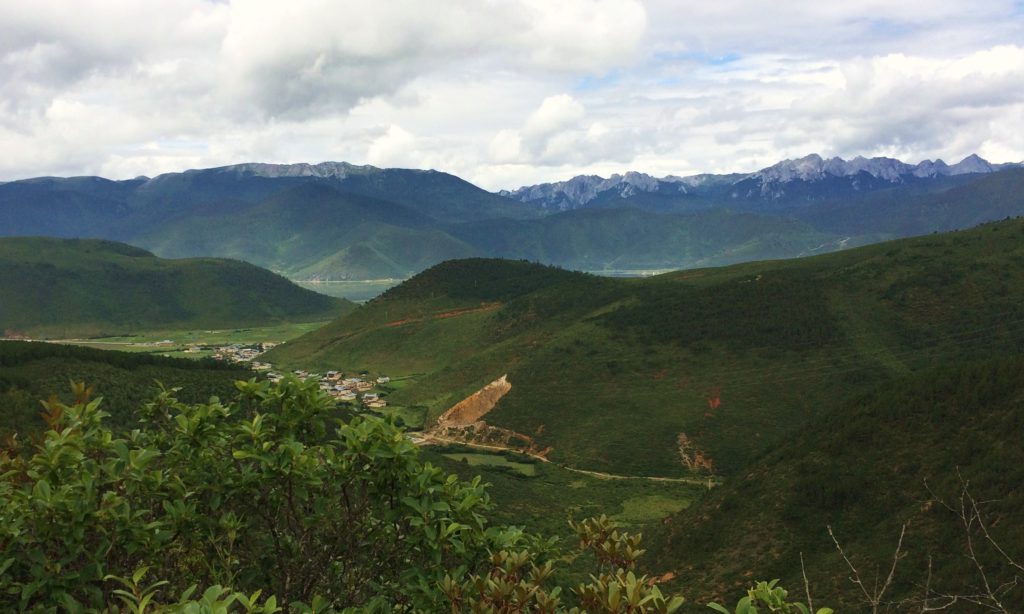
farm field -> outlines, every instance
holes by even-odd
[[[210,350],[190,352],[189,348],[195,346],[221,346],[234,344],[283,343],[322,327],[327,322],[305,322],[256,327],[186,330],[157,330],[122,336],[81,339],[59,339],[51,342],[100,349],[159,354],[173,357],[200,358],[212,356],[214,352]]]

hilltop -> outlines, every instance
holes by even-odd
[[[673,273],[646,279],[605,279],[528,263],[478,259],[452,262],[432,268],[332,324],[271,352],[267,359],[283,364],[415,376],[415,381],[392,393],[389,402],[421,411],[427,424],[464,397],[506,374],[513,387],[486,417],[487,424],[527,436],[554,461],[581,468],[639,475],[734,474],[808,422],[835,411],[841,401],[870,392],[883,383],[942,364],[1012,351],[1024,336],[1024,287],[1017,282],[1024,276],[1024,221],[1012,220],[966,231],[886,243],[815,257]]]
[[[175,328],[214,328],[329,319],[353,307],[347,301],[331,298],[300,288],[284,278],[245,262],[211,258],[165,260],[139,248],[109,241],[41,238],[0,238],[0,287],[4,287],[4,299],[0,304],[0,329],[11,334],[52,337],[95,336],[143,330]]]

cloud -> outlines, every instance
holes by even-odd
[[[347,109],[365,98],[390,94],[417,75],[472,57],[477,62],[487,62],[503,56],[530,69],[602,71],[631,57],[645,27],[644,7],[634,0],[571,0],[557,3],[535,0],[517,2],[485,3],[474,0],[449,0],[440,6],[415,0],[398,0],[386,3],[364,0],[287,2],[255,0],[232,5],[229,29],[223,43],[225,79],[234,98],[247,98],[258,109],[272,115],[288,115],[313,111]]]
[[[569,128],[575,127],[586,115],[584,107],[567,93],[545,98],[538,109],[533,112],[527,119],[522,131],[527,143],[531,144],[531,149],[541,149],[551,137]]]
[[[635,151],[648,141],[640,130],[617,125],[611,126],[602,121],[590,118],[584,105],[567,93],[547,97],[527,116],[520,129],[501,129],[491,139],[488,151],[492,162],[499,164],[541,165],[546,166],[585,165],[607,161],[627,162],[633,158]]]
[[[440,168],[494,189],[594,173],[640,170],[659,174],[750,170],[805,153],[959,158],[975,150],[998,161],[1024,159],[1024,17],[1013,1],[866,0],[838,3],[796,0],[766,5],[759,0],[683,3],[667,0],[443,0],[436,2],[348,0],[147,0],[76,0],[71,11],[62,0],[0,0],[0,153],[0,180],[47,174],[103,174],[120,177],[247,161],[288,162],[325,160]]]
[[[372,142],[367,151],[366,158],[370,164],[386,167],[415,166],[418,161],[415,150],[416,144],[416,137],[398,125],[390,125],[384,133]]]
[[[905,155],[922,151],[954,157],[968,151],[977,151],[1004,135],[1000,133],[1011,127],[1003,123],[1024,108],[1024,47],[1001,46],[953,59],[941,59],[895,54],[872,58],[858,58],[842,64],[838,69],[843,79],[842,86],[797,105],[794,109],[812,122],[828,125],[834,135],[833,148],[843,152],[862,151]]]

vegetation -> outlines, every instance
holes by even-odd
[[[0,330],[10,335],[61,337],[109,335],[162,328],[220,328],[322,320],[344,313],[352,304],[305,290],[270,272],[242,262],[213,259],[164,260],[136,247],[106,241],[33,238],[0,238],[0,285],[6,290],[0,307]]]
[[[974,564],[967,556],[967,537],[972,539],[991,586],[1009,588],[1003,600],[1018,603],[1024,594],[1014,579],[1020,570],[1006,565],[1003,555],[987,542],[980,523],[987,523],[992,537],[1009,555],[1024,555],[1024,472],[1024,452],[1018,438],[1024,423],[1024,362],[1018,356],[998,356],[988,359],[933,368],[889,382],[820,416],[685,512],[678,513],[654,539],[653,565],[675,570],[678,586],[701,586],[704,600],[730,593],[748,572],[777,574],[787,586],[799,586],[803,566],[815,593],[848,610],[866,607],[860,588],[846,580],[849,575],[830,530],[868,581],[878,569],[884,579],[904,525],[906,532],[896,574],[882,605],[896,611],[920,611],[928,587],[955,595],[982,595],[985,591]],[[980,516],[966,529],[954,509],[963,489],[959,473],[980,505]]]
[[[1024,285],[1024,221],[1012,220],[962,232],[899,241],[810,258],[672,273],[647,279],[606,279],[528,263],[477,259],[444,263],[405,282],[347,316],[269,353],[268,360],[285,365],[417,376],[415,381],[388,396],[388,404],[425,408],[427,424],[457,402],[506,373],[513,388],[486,417],[487,422],[532,437],[539,449],[550,447],[549,460],[576,468],[648,476],[734,474],[807,422],[833,410],[838,402],[868,393],[885,382],[941,364],[1015,351],[1024,336]]]
[[[233,381],[252,376],[248,370],[211,360],[200,361],[168,358],[151,354],[116,352],[51,344],[14,341],[1,341],[0,346],[0,435],[18,434],[22,438],[39,433],[45,424],[39,419],[40,399],[54,398],[70,404],[74,397],[68,393],[68,382],[82,378],[89,382],[93,393],[103,397],[104,409],[111,415],[107,423],[114,428],[126,428],[137,423],[136,410],[152,397],[154,381],[161,381],[166,387],[176,388],[181,401],[193,403],[205,401],[212,397],[229,398],[235,391]]]
[[[31,449],[8,447],[0,452],[0,598],[5,609],[42,611],[59,608],[72,612],[112,608],[116,601],[138,613],[166,604],[169,611],[328,612],[453,611],[672,613],[684,599],[666,595],[633,570],[643,552],[639,535],[624,533],[604,517],[572,524],[581,549],[595,557],[595,576],[568,592],[548,582],[559,555],[554,543],[510,527],[490,526],[484,515],[493,508],[479,478],[465,482],[421,461],[403,434],[388,423],[370,418],[338,419],[333,404],[313,386],[289,378],[280,384],[237,382],[238,396],[229,403],[183,404],[166,389],[140,410],[143,426],[121,436],[107,428],[100,400],[90,400],[87,388],[78,384],[73,404],[48,402],[46,437]]]

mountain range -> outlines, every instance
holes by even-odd
[[[802,158],[783,161],[755,172],[720,175],[702,174],[682,177],[671,175],[659,178],[639,172],[629,172],[605,177],[580,175],[566,181],[526,186],[510,191],[506,190],[499,193],[510,198],[547,209],[566,210],[594,206],[606,206],[609,200],[620,199],[627,200],[642,193],[655,194],[665,197],[716,198],[735,202],[740,207],[755,202],[768,201],[823,200],[834,195],[833,191],[838,184],[852,191],[871,191],[895,185],[913,183],[917,180],[992,173],[1003,169],[1024,167],[1024,163],[993,164],[973,154],[950,166],[941,160],[926,160],[913,165],[888,157],[865,158],[860,156],[847,160],[837,157],[826,159],[817,154],[811,154]],[[819,190],[806,190],[807,184],[818,184]]]
[[[639,173],[601,177],[576,177],[566,182],[527,187],[511,192],[489,193],[453,175],[436,171],[389,169],[332,162],[316,164],[246,164],[114,181],[96,177],[38,178],[0,183],[0,236],[44,236],[106,239],[137,245],[165,258],[214,256],[241,259],[298,280],[403,279],[445,260],[468,257],[502,257],[535,261],[574,269],[607,272],[714,266],[749,260],[809,255],[887,239],[958,228],[1024,213],[1024,171],[1016,164],[991,164],[973,155],[954,165],[929,160],[913,166],[890,158],[825,159],[813,154],[746,174],[656,178]]]

